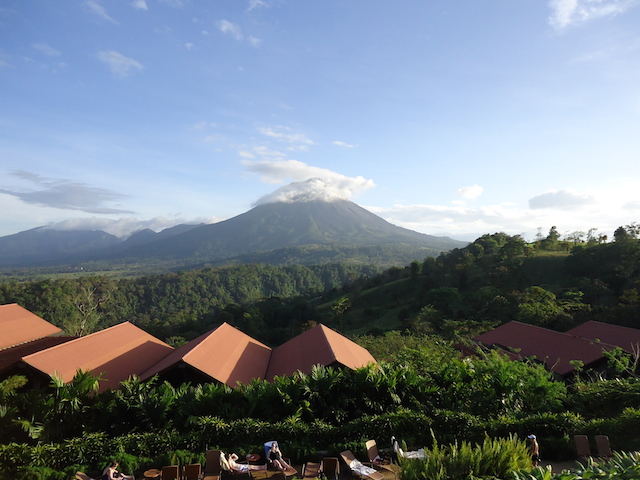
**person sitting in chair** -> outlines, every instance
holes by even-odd
[[[125,475],[117,470],[118,466],[119,465],[117,461],[112,461],[103,471],[103,473],[99,480],[135,480],[135,477],[132,475]]]
[[[268,460],[270,461],[277,470],[284,471],[290,471],[294,468],[286,462],[283,458],[278,446],[277,442],[273,442],[270,447]]]
[[[266,470],[268,466],[264,465],[260,465],[240,464],[235,462],[239,458],[237,454],[231,452],[227,458],[228,464],[232,471],[240,473],[248,473],[249,471],[253,471]]]

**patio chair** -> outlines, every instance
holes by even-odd
[[[587,435],[574,435],[574,439],[577,453],[578,457],[586,461],[587,459],[592,457],[591,449]]]
[[[321,478],[322,474],[321,469],[321,464],[313,462],[308,462],[303,465],[302,472],[302,478]]]
[[[401,448],[395,436],[392,436],[392,448],[394,452],[394,461],[401,457],[411,459],[425,460],[427,456],[423,447],[417,450],[413,450],[405,451]]]
[[[324,477],[328,480],[338,480],[340,473],[340,463],[338,458],[334,457],[324,457],[321,461],[321,472]]]
[[[364,465],[359,461],[358,461],[350,450],[344,450],[340,455],[347,465],[351,470],[352,474],[361,479],[378,480],[383,480],[385,479],[384,475],[380,472],[370,467]]]
[[[219,450],[208,450],[206,453],[204,470],[203,471],[203,480],[220,480],[221,475],[222,471],[221,464],[221,458],[222,452]]]
[[[595,437],[596,447],[598,452],[598,456],[602,458],[609,458],[613,456],[613,453],[611,449],[609,440],[608,436],[604,435],[596,435]]]
[[[398,478],[400,471],[400,467],[397,465],[392,463],[388,457],[383,458],[379,453],[377,446],[376,440],[368,440],[365,444],[367,451],[369,459],[369,463],[373,468],[378,467],[393,473],[395,478]]]
[[[162,467],[161,476],[162,480],[179,480],[179,466],[177,465],[174,465],[170,466],[166,466]]]
[[[202,472],[202,467],[200,463],[193,464],[187,465],[183,467],[183,473],[182,480],[199,480]]]

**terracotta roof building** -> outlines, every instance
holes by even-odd
[[[97,332],[23,357],[22,362],[30,367],[35,372],[48,377],[56,374],[66,382],[71,381],[79,369],[96,375],[101,374],[104,380],[100,382],[100,392],[110,388],[117,389],[120,383],[133,375],[139,375],[150,366],[171,353],[173,348],[132,324],[127,322]]]
[[[376,361],[367,350],[322,324],[319,324],[279,346],[273,350],[265,378],[270,380],[277,376],[288,376],[298,371],[305,373],[310,373],[314,365],[333,366],[341,366],[355,369]]]
[[[146,380],[157,374],[162,378],[173,383],[188,381],[195,383],[208,382],[215,380],[233,387],[239,382],[248,383],[253,379],[264,379],[271,354],[271,349],[235,328],[226,322],[215,329],[197,338],[177,349],[141,374],[141,379]]]
[[[512,321],[474,338],[474,340],[485,347],[500,348],[509,353],[511,357],[528,358],[533,358],[542,363],[549,370],[563,377],[569,376],[574,373],[574,368],[570,362],[575,360],[582,362],[586,368],[598,368],[605,363],[603,356],[603,350],[614,348],[610,345],[598,342],[581,337],[515,321]]]
[[[34,314],[17,304],[11,304],[0,305],[0,350],[60,333],[61,329]]]
[[[324,325],[318,325],[276,348],[272,349],[226,323],[175,349],[130,323],[126,322],[80,338],[47,335],[58,334],[61,330],[16,304],[0,306],[0,345],[5,345],[0,352],[0,379],[17,374],[27,375],[32,384],[49,384],[51,376],[55,374],[68,383],[79,370],[101,376],[100,392],[110,388],[117,389],[121,382],[135,374],[145,381],[157,375],[163,380],[176,384],[189,381],[194,384],[215,381],[234,387],[239,383],[247,384],[253,379],[271,380],[276,376],[286,376],[297,372],[310,373],[314,365],[337,366],[355,369],[376,361],[368,351]]]
[[[355,369],[376,361],[367,350],[334,331],[323,325],[318,325],[273,350],[226,323],[221,326],[199,337],[179,348],[144,372],[140,378],[146,380],[157,374],[161,379],[174,383],[186,382],[199,383],[215,380],[234,388],[239,383],[247,384],[253,379],[264,379],[271,380],[276,376],[288,376],[298,371],[310,373],[314,365],[333,366],[342,366]]]
[[[638,329],[595,321],[589,321],[566,332],[566,333],[619,347],[626,352],[632,354],[636,354],[640,353],[640,330]]]

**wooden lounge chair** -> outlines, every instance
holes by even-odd
[[[177,465],[174,465],[170,466],[163,466],[161,476],[162,480],[179,480],[179,466]]]
[[[200,463],[193,464],[187,465],[183,467],[183,477],[182,475],[183,480],[199,480],[202,473],[202,467]]]
[[[598,457],[603,458],[609,458],[613,456],[613,453],[611,449],[609,440],[608,436],[604,435],[596,435],[595,438],[596,446],[598,453]]]
[[[377,480],[383,480],[385,479],[384,475],[380,472],[370,467],[364,465],[359,461],[358,461],[350,450],[346,450],[340,453],[342,458],[350,469],[353,475],[357,477],[362,479]]]
[[[308,462],[303,465],[302,472],[302,478],[321,478],[321,464],[313,462]]]
[[[327,480],[338,480],[340,473],[340,463],[338,457],[324,457],[321,461],[321,471],[322,475],[326,477]]]
[[[579,458],[586,461],[587,459],[592,457],[591,449],[587,435],[574,435],[574,438],[576,449],[577,454]]]
[[[203,480],[220,480],[221,475],[222,471],[221,464],[221,458],[222,452],[219,450],[208,450],[206,453],[204,470],[203,471]]]
[[[381,457],[378,450],[376,440],[368,440],[365,444],[369,460],[369,464],[374,468],[378,467],[393,473],[395,478],[399,478],[400,468],[398,465],[392,463],[390,459]]]

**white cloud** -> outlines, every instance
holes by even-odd
[[[136,60],[126,57],[120,53],[115,51],[101,51],[96,55],[102,62],[106,64],[114,75],[125,77],[129,75],[134,70],[142,71],[143,67],[142,64]]]
[[[580,194],[570,189],[561,189],[563,190],[558,190],[546,192],[530,199],[529,204],[530,208],[535,209],[555,208],[556,209],[571,209],[580,208],[585,206],[594,204],[595,200],[593,196],[585,194]]]
[[[244,160],[240,162],[254,173],[258,174],[262,182],[271,184],[293,182],[259,199],[256,204],[260,204],[281,201],[306,201],[316,199],[332,199],[339,198],[348,199],[361,192],[374,187],[376,183],[360,176],[356,177],[348,177],[330,170],[312,166],[296,160],[263,160],[259,161]]]
[[[342,141],[333,141],[332,143],[333,145],[345,148],[355,148],[355,146]]]
[[[281,202],[289,203],[293,202],[324,201],[331,201],[341,199],[349,199],[354,195],[373,186],[373,182],[360,177],[353,178],[344,176],[331,172],[334,178],[310,178],[304,181],[294,182],[280,188],[273,192],[262,197],[254,203],[254,206],[270,203]]]
[[[473,186],[463,187],[457,190],[458,196],[459,194],[462,198],[469,199],[474,199],[479,197],[483,192],[483,187],[474,184]]]
[[[552,12],[549,18],[549,22],[554,28],[561,29],[573,25],[587,22],[598,18],[617,15],[623,13],[637,3],[637,0],[550,0],[549,5]]]
[[[33,48],[49,56],[60,56],[61,52],[52,47],[46,43],[37,43],[33,45]]]
[[[249,44],[254,47],[257,47],[261,45],[262,41],[261,39],[251,36],[249,36],[248,39]]]
[[[114,19],[109,16],[105,8],[98,2],[94,0],[85,0],[85,5],[91,12],[105,20],[110,22],[115,23]]]
[[[215,217],[190,219],[178,218],[173,218],[169,219],[165,217],[159,216],[147,220],[143,220],[133,217],[129,217],[114,219],[92,217],[88,218],[79,218],[69,219],[58,222],[50,222],[45,226],[58,230],[68,230],[72,231],[81,230],[100,230],[121,238],[126,238],[134,233],[144,229],[148,229],[158,232],[171,227],[182,224],[210,224],[223,220]]]
[[[302,133],[292,133],[290,128],[282,126],[277,126],[275,127],[259,127],[258,131],[262,134],[283,143],[287,144],[287,150],[292,151],[306,151],[311,146],[315,144],[312,140],[308,138]]]
[[[235,40],[239,41],[243,41],[245,37],[240,26],[238,24],[231,22],[227,20],[222,20],[216,23],[219,31],[226,35],[231,35]],[[256,37],[249,35],[246,39],[247,43],[253,47],[259,47],[263,41]],[[205,34],[204,30],[202,34]]]
[[[250,11],[257,8],[264,7],[268,7],[268,4],[263,0],[249,0],[248,4],[247,11]]]
[[[218,28],[223,34],[227,34],[232,36],[239,41],[243,39],[243,35],[240,26],[231,22],[227,20],[222,20],[218,22]]]
[[[133,0],[131,4],[133,8],[134,8],[138,10],[148,10],[148,6],[147,5],[146,0]]]

